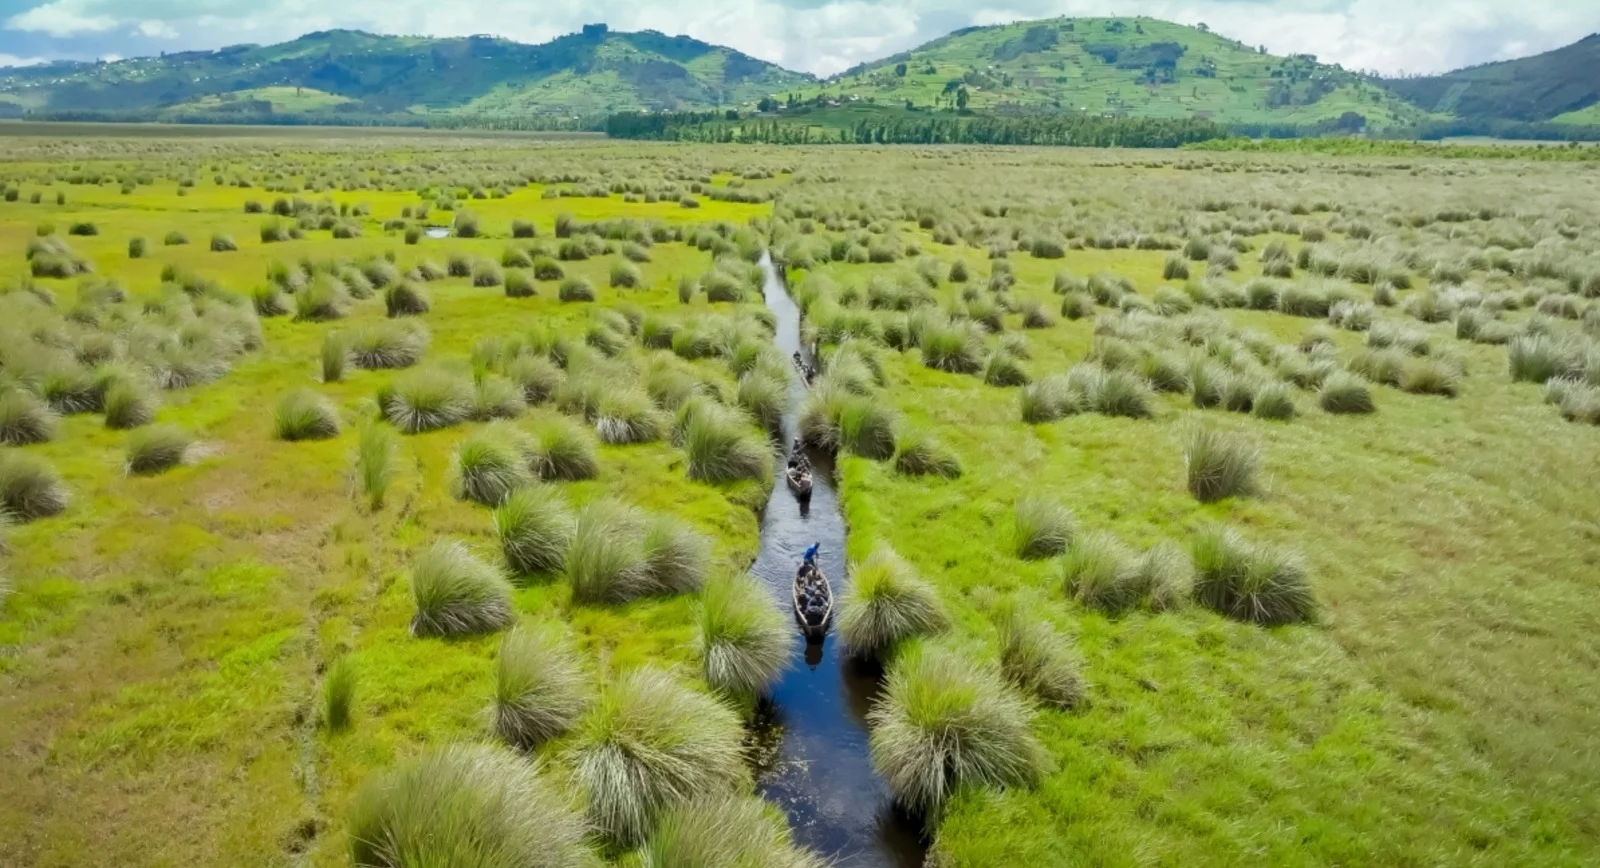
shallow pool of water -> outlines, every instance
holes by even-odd
[[[450,227],[442,226],[429,226],[424,230],[424,234],[429,238],[440,239],[449,237],[451,233]]]

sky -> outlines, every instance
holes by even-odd
[[[823,76],[915,46],[960,27],[1057,16],[1145,15],[1189,24],[1206,23],[1217,32],[1278,54],[1311,53],[1325,62],[1387,74],[1424,74],[1547,51],[1600,31],[1600,0],[871,0],[504,0],[476,3],[465,0],[5,0],[0,0],[0,65],[19,65],[54,59],[114,59],[183,50],[210,49],[243,42],[274,43],[321,29],[350,28],[381,33],[442,36],[491,34],[527,42],[541,42],[578,29],[584,23],[603,22],[618,30],[653,29],[729,46],[786,67]]]

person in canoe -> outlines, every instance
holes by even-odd
[[[804,552],[804,558],[797,575],[798,598],[802,615],[807,624],[818,625],[827,612],[829,602],[829,595],[826,581],[819,568],[816,561],[820,548],[820,543],[814,543]]]
[[[787,463],[787,469],[791,471],[810,471],[810,463],[802,448],[800,441],[797,437],[791,448]]]

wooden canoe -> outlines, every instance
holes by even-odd
[[[831,589],[831,585],[819,569],[818,575],[822,577],[822,587],[826,597],[826,605],[819,620],[814,622],[806,617],[800,598],[801,581],[798,575],[792,585],[792,597],[795,616],[803,635],[810,640],[819,641],[826,635],[834,606],[834,599]]]

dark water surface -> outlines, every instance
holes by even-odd
[[[886,784],[875,774],[869,758],[866,714],[880,686],[881,672],[841,654],[836,634],[831,631],[821,643],[808,643],[795,628],[794,663],[774,687],[755,724],[761,757],[758,767],[758,790],[786,813],[798,843],[848,868],[915,868],[924,864],[925,850],[919,824],[893,808]],[[802,509],[782,479],[783,462],[778,463],[779,477],[763,520],[760,553],[751,572],[771,587],[786,612],[792,612],[791,584],[803,552],[811,543],[821,543],[819,563],[839,598],[848,580],[845,571],[845,526],[838,502],[831,457],[812,453],[815,486],[808,509]],[[777,319],[776,345],[788,357],[800,348],[800,313],[769,259],[763,258],[765,299]],[[792,442],[805,387],[797,376],[791,386],[789,411],[784,418],[784,443]]]

